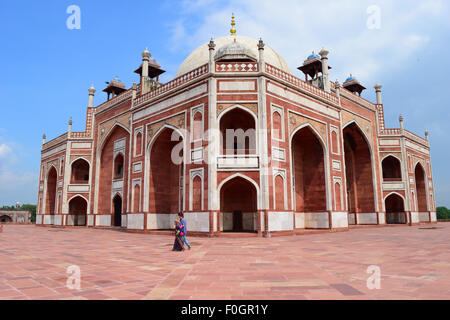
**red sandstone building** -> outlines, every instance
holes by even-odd
[[[327,50],[309,56],[299,69],[305,76],[305,80],[295,77],[282,57],[261,41],[235,35],[234,26],[231,35],[214,40],[199,47],[181,65],[174,80],[164,84],[159,82],[159,76],[164,72],[147,50],[142,55],[142,63],[135,72],[140,76],[139,84],[128,89],[116,77],[103,91],[107,93],[108,100],[94,108],[93,100],[96,89],[90,88],[85,132],[72,132],[70,120],[68,132],[47,143],[43,141],[38,200],[37,224],[58,226],[121,227],[131,231],[142,231],[171,229],[176,214],[181,211],[185,213],[190,232],[215,235],[225,232],[252,232],[264,235],[293,232],[305,229],[346,229],[351,225],[411,224],[436,221],[434,193],[428,136],[424,139],[404,129],[401,117],[399,129],[385,129],[381,85],[375,85],[377,100],[374,104],[359,96],[365,88],[352,76],[341,85],[330,81]],[[244,133],[228,136],[227,132]]]

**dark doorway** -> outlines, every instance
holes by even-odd
[[[76,226],[86,226],[87,222],[87,204],[86,200],[79,196],[74,198],[69,202],[69,215],[71,215],[73,220],[73,225]]]
[[[113,201],[114,205],[114,226],[117,227],[121,227],[122,206],[122,199],[120,196],[116,196]]]
[[[0,219],[0,223],[10,223],[14,221],[11,219],[12,218],[6,215],[3,216],[1,216]]]
[[[243,230],[243,215],[242,211],[234,211],[233,214],[233,232],[242,232]]]
[[[388,197],[387,197],[385,201],[386,215],[386,223],[389,224],[406,224],[406,218],[404,208],[404,202],[402,198],[398,195],[397,194],[393,194]]]
[[[249,181],[241,177],[236,177],[227,182],[221,189],[221,207],[222,219],[221,224],[223,232],[257,232],[257,227],[254,216],[257,211],[257,191],[253,184]]]

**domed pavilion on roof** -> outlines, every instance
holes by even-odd
[[[282,56],[263,41],[237,35],[233,17],[231,35],[213,39],[197,48],[184,60],[172,81],[161,83],[158,78],[165,72],[146,48],[136,71],[139,77],[137,82],[128,87],[116,77],[106,85],[107,100],[94,107],[95,88],[90,86],[85,132],[73,132],[71,119],[67,132],[49,142],[43,137],[38,195],[37,225],[70,226],[96,228],[115,227],[134,232],[151,232],[171,229],[178,213],[185,213],[189,235],[221,236],[225,233],[245,233],[256,236],[287,235],[302,233],[307,229],[348,230],[350,225],[369,225],[435,223],[436,215],[428,133],[423,138],[405,129],[403,117],[399,118],[399,128],[385,128],[381,84],[375,84],[376,102],[370,102],[361,96],[365,88],[353,75],[342,84],[331,81],[327,49],[310,55],[297,67],[305,79],[295,76]]]

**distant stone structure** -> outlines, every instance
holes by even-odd
[[[9,209],[0,209],[0,222],[1,224],[8,223],[13,223],[24,224],[31,223],[31,211],[22,210],[16,209],[13,210]]]

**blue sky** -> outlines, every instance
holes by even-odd
[[[229,34],[231,11],[236,14],[238,34],[262,39],[285,58],[295,75],[301,76],[296,69],[313,50],[318,51],[325,46],[330,52],[331,77],[342,82],[351,72],[369,89],[362,95],[371,101],[375,101],[373,86],[378,80],[382,85],[387,127],[398,127],[398,115],[403,114],[406,128],[422,136],[427,128],[430,135],[437,204],[450,207],[450,173],[447,162],[450,158],[450,135],[447,129],[450,122],[448,91],[450,12],[448,2],[439,0],[411,1],[296,1],[292,0],[272,1],[267,0],[225,1],[196,0],[188,1],[64,1],[58,0],[35,2],[17,0],[0,2],[0,92],[2,96],[0,124],[0,205],[36,202],[42,133],[51,139],[65,132],[69,118],[73,117],[75,132],[84,130],[88,88],[92,83],[97,89],[95,105],[105,100],[104,83],[117,75],[129,86],[139,78],[132,72],[140,63],[140,54],[146,47],[167,72],[160,80],[167,81],[173,79],[178,67],[191,51],[211,38]],[[67,9],[72,4],[81,8],[81,30],[69,30],[66,25]],[[372,4],[380,9],[380,29],[367,28],[367,20],[372,16],[366,12]]]

